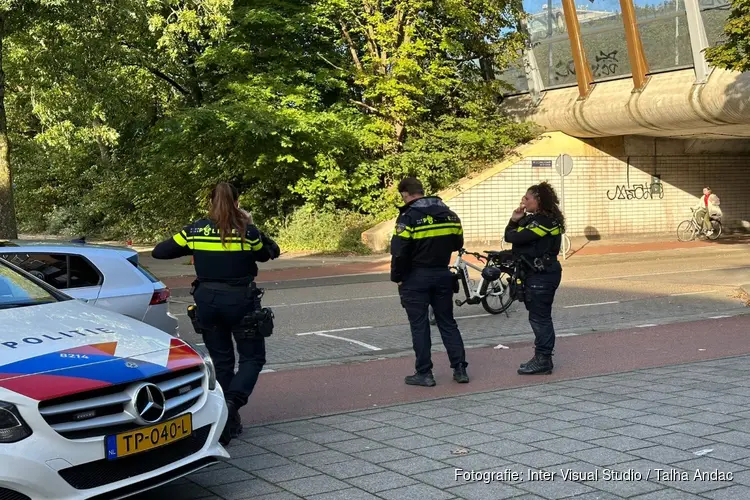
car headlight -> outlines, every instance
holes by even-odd
[[[211,391],[215,390],[217,384],[216,371],[215,366],[210,356],[207,351],[189,341],[184,339],[179,339],[188,345],[201,356],[206,367],[208,374],[208,387]]]
[[[22,440],[30,436],[32,432],[30,428],[25,422],[21,416],[16,406],[10,403],[0,401],[0,443],[14,443]]]

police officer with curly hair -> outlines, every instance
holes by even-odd
[[[193,254],[196,277],[193,295],[197,308],[197,322],[200,326],[205,344],[216,367],[217,380],[224,392],[229,413],[227,422],[219,441],[226,445],[243,431],[239,409],[246,405],[266,361],[265,339],[261,336],[246,336],[240,327],[248,314],[258,310],[259,300],[253,283],[258,271],[257,263],[278,257],[280,253],[278,246],[254,225],[248,213],[238,207],[238,190],[230,184],[221,182],[212,190],[209,216],[192,222],[172,237],[158,244],[151,253],[155,259],[172,259]],[[235,351],[233,336],[239,353],[239,369],[235,375]]]
[[[523,197],[520,206],[515,209],[505,230],[505,240],[512,245],[512,254],[523,274],[523,300],[529,315],[529,321],[535,336],[535,356],[518,368],[518,374],[547,374],[552,372],[553,366],[552,357],[555,344],[555,332],[552,320],[552,307],[556,292],[560,284],[562,268],[557,258],[562,242],[562,235],[565,231],[565,219],[559,207],[559,200],[552,186],[545,181],[529,188]]]
[[[428,317],[429,305],[433,306],[436,322],[452,368],[454,380],[459,383],[468,383],[467,365],[463,341],[453,314],[453,294],[455,279],[449,267],[452,253],[463,247],[463,230],[459,217],[447,207],[439,197],[433,196],[425,197],[422,183],[414,177],[407,177],[399,184],[398,189],[405,204],[401,208],[391,242],[391,280],[398,284],[401,303],[406,312],[410,324],[413,346],[416,356],[415,373],[405,377],[405,384],[431,387],[437,385],[432,372],[431,349],[431,335]]]

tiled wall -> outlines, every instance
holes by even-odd
[[[720,198],[725,227],[750,226],[750,162],[749,156],[729,157],[707,156],[671,156],[618,158],[602,156],[598,157],[575,157],[572,173],[565,178],[564,208],[567,221],[568,235],[572,237],[595,234],[606,236],[637,234],[676,233],[677,224],[691,215],[689,208],[698,204],[704,186],[709,185]],[[448,201],[449,206],[462,218],[467,241],[498,241],[512,212],[529,186],[543,180],[550,181],[562,198],[561,180],[554,167],[532,167],[532,160],[556,161],[554,157],[525,158],[525,159]],[[655,179],[659,175],[660,181],[653,190],[649,189]]]

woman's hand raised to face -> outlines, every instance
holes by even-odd
[[[515,222],[519,221],[524,215],[525,213],[525,208],[523,204],[520,204],[519,207],[514,210],[512,214],[511,219]]]

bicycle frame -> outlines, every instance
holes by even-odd
[[[463,255],[474,255],[480,262],[484,259],[485,265],[490,261],[487,257],[477,253],[469,252],[462,248],[459,252],[452,267],[456,271],[459,276],[466,299],[462,301],[456,298],[455,303],[458,307],[467,304],[474,305],[479,304],[486,295],[481,293],[486,280],[481,275],[475,290],[470,288],[470,280],[468,272],[469,267],[481,273],[483,268],[471,263],[463,259]],[[498,280],[501,288],[501,292],[504,293],[504,288],[501,280]]]

